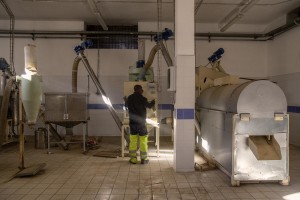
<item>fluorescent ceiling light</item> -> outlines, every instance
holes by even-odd
[[[243,17],[245,13],[255,5],[259,0],[243,0],[240,4],[227,15],[219,24],[220,31],[223,32],[225,31],[237,21]]]
[[[98,8],[97,7],[95,0],[87,0],[88,3],[91,10],[95,16],[97,20],[104,30],[108,30],[108,28]]]

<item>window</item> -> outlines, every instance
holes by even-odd
[[[93,41],[93,46],[89,48],[100,49],[138,49],[138,35],[136,34],[123,34],[126,33],[134,32],[134,33],[138,32],[138,26],[108,26],[108,34],[103,34],[87,35],[87,39],[89,39]],[[88,25],[86,30],[89,31],[101,31],[105,32],[102,28],[101,26],[92,25]],[[120,34],[113,34],[109,32],[120,32]]]

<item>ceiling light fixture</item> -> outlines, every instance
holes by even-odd
[[[245,13],[255,5],[259,0],[243,0],[240,4],[227,15],[219,24],[220,31],[223,32],[225,31],[237,21],[243,17]]]
[[[88,3],[91,10],[95,16],[100,25],[102,26],[103,30],[108,30],[108,28],[98,8],[97,7],[95,0],[87,0]]]

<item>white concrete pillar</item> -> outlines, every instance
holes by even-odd
[[[195,170],[194,169],[195,127],[194,128],[195,98],[195,55],[194,46],[195,42],[194,37],[194,0],[175,0],[175,56],[176,78],[175,108],[174,119],[174,168],[176,172],[186,172]]]

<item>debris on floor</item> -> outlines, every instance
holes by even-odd
[[[93,154],[93,156],[98,157],[103,157],[116,158],[121,156],[121,148],[120,146],[106,143],[101,143],[99,146],[98,150]]]
[[[17,177],[33,176],[37,174],[40,171],[46,166],[46,163],[40,163],[42,164],[38,164],[30,166],[22,170],[15,175]]]
[[[209,163],[205,162],[207,163],[202,163],[200,164],[196,162],[195,161],[194,169],[197,171],[203,171],[212,170],[216,169],[216,166],[213,164]]]
[[[206,158],[200,151],[195,151],[195,158],[194,169],[197,171],[205,171],[212,170],[216,169],[216,165],[211,161]]]

